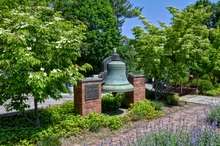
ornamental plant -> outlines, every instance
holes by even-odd
[[[132,105],[131,106],[128,113],[128,117],[132,120],[134,121],[139,120],[145,119],[146,120],[150,120],[158,117],[162,115],[162,111],[159,111],[152,102],[151,102],[147,100],[143,100],[145,101],[140,101],[136,103],[135,103]]]
[[[87,64],[80,66],[76,64],[77,58],[80,57],[80,49],[81,43],[84,38],[84,32],[86,28],[84,25],[77,21],[73,22],[68,21],[63,18],[60,13],[49,7],[37,6],[29,7],[20,7],[11,10],[5,9],[0,10],[0,68],[0,103],[1,105],[7,102],[6,106],[8,110],[16,109],[22,112],[29,106],[26,102],[29,96],[34,96],[34,104],[36,120],[36,126],[40,124],[37,110],[39,102],[42,102],[49,97],[56,99],[61,98],[60,93],[66,90],[64,83],[69,82],[75,85],[78,80],[83,78],[82,73],[92,67]]]

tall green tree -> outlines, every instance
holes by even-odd
[[[79,22],[75,21],[75,23],[65,20],[60,13],[55,11],[52,8],[40,6],[33,6],[31,7],[23,6],[13,10],[2,9],[0,12],[0,84],[0,104],[8,102],[7,106],[8,110],[16,109],[14,110],[24,111],[29,106],[26,102],[29,96],[34,96],[34,103],[36,119],[36,124],[39,125],[39,119],[37,110],[39,102],[42,102],[49,97],[57,99],[61,97],[60,93],[66,90],[64,83],[70,82],[75,85],[78,80],[83,78],[82,73],[91,67],[86,64],[82,66],[76,64],[77,60],[80,56],[80,49],[81,43],[85,37],[84,36],[85,26]]]
[[[211,12],[212,12],[209,18],[209,20],[208,18],[206,22],[205,22],[208,27],[211,28],[215,28],[219,26],[220,24],[220,3],[219,1],[215,3],[214,3],[209,0],[198,0],[194,5],[194,7],[207,6],[211,7]]]
[[[196,8],[192,6],[190,6],[182,11],[175,8],[167,8],[173,16],[172,21],[170,26],[166,26],[165,24],[161,23],[161,27],[157,27],[149,23],[145,18],[141,17],[144,24],[144,28],[138,27],[134,28],[134,33],[135,37],[134,44],[136,49],[138,53],[139,66],[143,69],[147,77],[154,78],[156,83],[161,80],[173,85],[180,85],[188,81],[189,75],[193,74],[200,77],[207,73],[205,67],[210,61],[210,52],[214,51],[210,42],[209,37],[210,29],[203,23],[211,16],[210,7],[200,7]]]
[[[99,73],[101,70],[101,65],[104,58],[108,56],[112,52],[113,48],[118,47],[120,43],[120,33],[117,24],[117,18],[114,13],[111,3],[107,0],[81,0],[83,1],[75,0],[65,0],[61,1],[57,0],[54,4],[54,9],[62,11],[62,15],[68,20],[75,21],[75,18],[83,22],[87,26],[86,39],[83,44],[81,48],[81,57],[78,63],[82,64],[88,61],[93,67],[93,73]]]
[[[117,18],[117,24],[119,28],[121,28],[123,24],[124,23],[126,18],[129,18],[136,17],[140,14],[141,8],[137,7],[133,7],[133,6],[129,0],[110,0],[111,3],[114,10],[115,15]]]

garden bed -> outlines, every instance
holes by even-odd
[[[165,113],[162,117],[155,120],[151,120],[147,121],[145,120],[141,120],[133,122],[129,122],[124,125],[124,127],[116,131],[111,131],[107,129],[101,129],[99,132],[95,133],[90,133],[86,132],[81,135],[77,137],[73,136],[68,138],[63,138],[61,139],[62,143],[63,146],[66,146],[76,144],[81,144],[81,145],[85,144],[90,145],[97,145],[109,143],[107,145],[124,143],[125,142],[132,141],[138,131],[142,131],[141,128],[144,127],[150,123],[152,123],[151,124],[155,122],[155,124],[159,122],[160,124],[162,123],[158,121],[171,121],[171,118],[174,114],[175,116],[181,113],[185,110],[189,113],[189,110],[195,107],[200,107],[198,108],[204,109],[204,107],[197,104],[190,103],[188,104],[181,104],[181,106],[167,106],[163,107],[163,112]]]
[[[113,133],[123,127],[125,127],[134,120],[147,119],[153,119],[161,116],[162,112],[157,110],[150,101],[144,100],[146,101],[139,102],[133,105],[129,109],[128,113],[122,116],[92,113],[84,117],[77,115],[74,109],[72,102],[68,102],[62,105],[50,107],[46,109],[39,110],[41,127],[37,127],[30,121],[34,121],[34,117],[32,112],[27,112],[23,115],[17,115],[10,117],[5,117],[0,119],[0,145],[32,145],[37,144],[42,145],[45,143],[52,143],[52,145],[59,145],[59,140],[62,136],[63,138],[72,136],[76,139],[80,139],[84,135],[91,137],[87,135],[98,135],[101,130],[102,136],[106,134],[103,133]]]

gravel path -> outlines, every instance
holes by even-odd
[[[130,145],[135,142],[138,138],[140,138],[148,133],[152,132],[153,131],[157,131],[163,129],[167,129],[175,131],[181,127],[182,129],[185,125],[185,128],[203,128],[208,126],[206,119],[208,111],[209,111],[210,107],[206,105],[198,105],[194,106],[189,107],[191,108],[186,108],[183,110],[178,111],[167,115],[161,118],[147,122],[137,122],[135,126],[130,129],[125,130],[118,133],[106,139],[98,140],[92,140],[97,142],[93,143],[87,144],[84,144],[84,142],[80,143],[84,145],[105,146],[125,146]],[[74,145],[67,142],[66,144],[64,141],[63,146]]]

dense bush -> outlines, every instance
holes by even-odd
[[[102,96],[102,108],[103,112],[108,112],[117,111],[121,105],[122,100],[122,96],[119,94],[118,94],[115,96],[111,95],[113,94],[107,93],[106,94]]]
[[[157,99],[157,100],[162,102],[168,105],[173,106],[179,105],[179,98],[178,94],[172,93],[159,93],[160,95],[159,94],[159,99]],[[152,100],[156,100],[156,98],[154,92],[155,91],[147,91],[146,96],[147,98]]]
[[[183,132],[180,130],[176,131],[178,132],[163,131],[155,132],[145,136],[137,141],[135,145],[138,146],[218,146],[220,142],[220,135],[217,133],[211,130],[207,129],[201,130],[200,128],[199,130],[195,129],[194,131]]]
[[[214,122],[215,124],[216,122],[219,127],[220,121],[220,106],[218,106],[214,108],[208,113],[208,119],[212,124]]]
[[[131,119],[132,120],[137,120],[144,119],[148,120],[159,117],[162,113],[163,112],[158,111],[150,101],[146,100],[138,102],[134,104],[133,104],[129,110],[128,115]]]
[[[209,90],[213,89],[214,87],[211,81],[210,81],[206,79],[199,79],[197,80],[193,80],[192,83],[193,86],[197,86],[200,92],[200,93],[204,93]]]
[[[179,105],[179,96],[176,94],[175,94],[169,93],[171,94],[167,94],[167,96],[165,98],[165,102],[169,105],[173,105],[174,106]]]
[[[154,100],[156,101],[151,101],[151,105],[156,109],[154,110],[160,110],[158,111],[162,110],[162,109],[164,105],[162,102],[158,101]]]
[[[42,145],[48,143],[53,143],[52,137],[63,137],[67,136],[80,134],[84,130],[94,131],[93,132],[97,131],[101,128],[108,128],[112,130],[119,129],[123,124],[122,118],[115,116],[111,116],[100,114],[92,113],[87,116],[83,117],[76,114],[73,109],[73,102],[68,102],[62,105],[51,107],[40,111],[40,115],[41,127],[36,127],[29,121],[34,119],[32,113],[27,111],[26,116],[17,115],[19,116],[7,117],[0,119],[0,145],[13,145],[17,144],[24,145],[29,145],[34,144],[40,141],[42,142],[38,143]]]
[[[205,95],[212,96],[219,96],[220,94],[220,85],[218,85],[213,88],[205,92]]]

